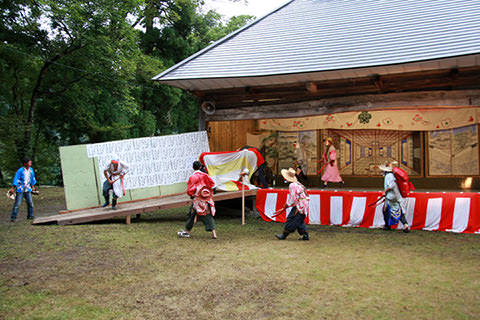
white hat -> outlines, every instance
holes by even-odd
[[[281,173],[285,180],[289,181],[290,182],[297,182],[296,173],[294,169],[292,168],[287,169],[283,169],[282,168]]]
[[[389,172],[393,171],[393,167],[391,166],[383,165],[379,165],[378,168],[382,171]]]
[[[396,161],[388,161],[383,165],[379,165],[378,168],[383,171],[388,172],[389,172],[393,171],[393,167],[397,166],[398,164],[398,162]]]

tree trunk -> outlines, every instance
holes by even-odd
[[[2,171],[0,168],[0,185],[5,185],[4,176]]]
[[[153,50],[153,44],[150,38],[149,40],[148,35],[152,32],[153,28],[153,21],[156,14],[156,9],[152,1],[147,1],[146,8],[145,6],[144,12],[145,32],[146,38],[147,40],[144,46],[144,52],[149,55],[152,54]]]
[[[42,82],[50,66],[62,57],[72,53],[77,50],[82,48],[84,46],[81,45],[71,46],[60,53],[53,56],[50,60],[45,61],[38,75],[36,83],[31,95],[30,104],[27,121],[25,122],[24,137],[20,155],[22,159],[24,157],[32,150],[31,142],[32,138],[32,128],[34,123],[35,117],[35,111],[38,100],[41,95],[41,89]]]
[[[38,124],[36,128],[34,143],[32,147],[32,155],[31,157],[34,162],[36,162],[37,158],[38,143],[40,136],[40,130],[41,124]]]
[[[25,123],[24,139],[21,151],[20,157],[22,158],[31,152],[32,148],[31,144],[32,134],[32,127],[33,127],[35,111],[38,100],[40,96],[40,89],[43,79],[47,72],[50,65],[56,60],[61,57],[58,55],[53,58],[45,62],[40,71],[34,88],[32,94],[30,101],[30,105],[28,113],[27,121]]]

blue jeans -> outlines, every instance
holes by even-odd
[[[19,207],[21,204],[23,198],[26,198],[25,199],[27,203],[27,208],[28,218],[32,218],[34,217],[33,212],[33,203],[32,199],[31,192],[16,192],[16,196],[14,205],[12,209],[11,215],[11,219],[14,220],[16,219]]]

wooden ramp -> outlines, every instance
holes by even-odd
[[[143,200],[139,200],[125,203],[119,203],[114,211],[110,206],[105,208],[99,207],[76,210],[67,213],[54,215],[53,216],[36,218],[33,222],[34,225],[52,223],[56,223],[60,225],[66,225],[77,224],[110,219],[116,217],[125,217],[128,225],[132,215],[137,215],[149,212],[191,205],[191,200],[186,193],[167,196],[162,196]],[[239,191],[231,192],[220,192],[214,195],[214,202],[238,198],[241,198],[243,192]],[[245,190],[245,196],[256,196],[257,189],[253,190]]]

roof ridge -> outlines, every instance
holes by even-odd
[[[221,44],[230,39],[234,37],[241,32],[247,29],[261,21],[267,17],[280,10],[297,0],[289,0],[272,11],[266,14],[261,17],[229,34],[218,40],[194,54],[176,64],[169,68],[152,78],[152,80],[157,80],[174,70],[200,56]]]

